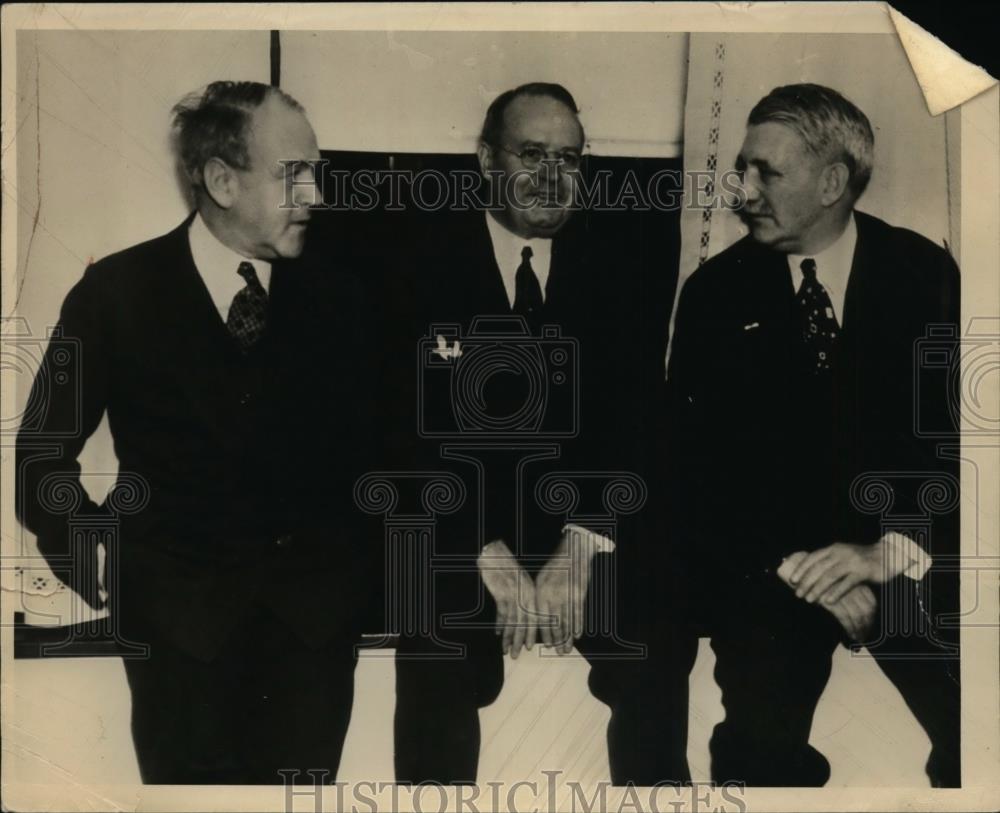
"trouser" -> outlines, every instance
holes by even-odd
[[[714,676],[721,691],[726,718],[716,726],[710,739],[711,773],[713,782],[739,782],[751,786],[819,787],[827,782],[831,768],[824,756],[808,744],[815,708],[830,676],[833,653],[841,637],[840,627],[827,611],[796,598],[793,591],[773,576],[719,587],[728,594],[720,600],[711,615],[708,628],[716,661]]]
[[[957,612],[958,573],[934,573],[920,584],[902,576],[888,583],[880,590],[880,614],[875,638],[866,647],[885,674],[897,689],[931,741],[931,752],[925,768],[933,787],[961,787],[961,685],[957,626],[942,623],[940,613]],[[929,585],[939,588],[933,597],[927,595]],[[935,599],[933,608],[930,599]]]
[[[145,784],[282,784],[285,780],[279,770],[300,771],[292,781],[304,784],[334,782],[352,710],[356,658],[353,641],[340,640],[317,650],[309,647],[267,609],[256,606],[211,661],[199,659],[169,643],[151,630],[140,636],[151,645],[148,659],[125,659],[125,667],[132,698],[132,734],[142,779]]]
[[[961,702],[957,660],[939,659],[924,660],[877,656],[876,660],[882,670],[899,691],[907,705],[929,737],[932,747],[925,769],[933,787],[961,787],[961,728],[960,724]]]
[[[655,592],[641,587],[628,593],[628,598],[641,601],[614,601],[624,611],[614,614],[595,612],[609,598],[600,585],[613,583],[606,571],[611,557],[596,557],[585,611],[589,617],[618,617],[611,629],[590,628],[575,645],[588,661],[591,667],[588,684],[592,694],[611,709],[606,739],[613,784],[653,785],[659,782],[690,782],[686,753],[688,710],[688,674],[697,650],[697,638],[679,632],[669,618],[670,589]],[[481,629],[438,631],[436,636],[411,635],[400,638],[396,659],[395,765],[397,782],[472,783],[477,781],[480,744],[479,709],[495,701],[503,685],[503,658],[500,638],[494,633],[495,606],[488,600],[481,615]],[[460,657],[448,651],[457,645],[462,647]],[[629,578],[618,581],[628,586]]]
[[[830,769],[826,758],[808,743],[814,711],[830,675],[832,654],[843,633],[825,610],[797,599],[787,586],[754,580],[754,588],[734,587],[724,613],[715,613],[710,632],[716,659],[715,679],[721,690],[726,719],[715,728],[710,743],[713,782],[737,781],[750,786],[817,787],[829,779]],[[960,787],[960,721],[961,701],[957,645],[925,611],[915,582],[901,577],[880,590],[876,634],[867,644],[870,653],[896,688],[931,740],[932,750],[925,769],[935,787]]]

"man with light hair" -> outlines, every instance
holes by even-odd
[[[300,105],[288,95],[262,83],[218,81],[181,102],[173,112],[179,157],[192,186],[196,208],[173,231],[90,264],[63,304],[58,330],[80,351],[74,365],[59,362],[64,345],[50,347],[30,397],[44,403],[44,425],[18,434],[18,513],[55,571],[95,609],[106,603],[98,578],[96,539],[88,539],[66,575],[75,515],[108,516],[114,499],[97,506],[81,487],[79,453],[106,413],[123,477],[149,498],[118,521],[116,547],[110,553],[107,604],[122,639],[148,646],[148,656],[124,658],[132,704],[131,728],[142,781],[153,784],[282,784],[282,771],[318,770],[320,781],[333,781],[352,707],[357,591],[366,587],[356,564],[360,541],[352,523],[354,460],[366,446],[361,429],[358,304],[352,280],[340,272],[314,270],[300,259],[315,192],[314,162],[320,157],[314,133]],[[80,506],[72,517],[50,498],[55,488],[76,491]],[[66,387],[46,388],[55,367],[69,371]],[[315,587],[301,589],[304,572]]]
[[[957,575],[942,567],[957,550],[957,504],[928,499],[928,489],[957,493],[957,468],[937,451],[940,440],[957,441],[951,383],[922,387],[914,359],[920,340],[943,329],[958,337],[959,273],[948,251],[913,233],[854,209],[871,176],[874,138],[867,117],[832,88],[800,83],[775,89],[753,108],[737,163],[746,199],[739,213],[751,234],[701,266],[686,282],[679,301],[668,376],[681,496],[683,548],[711,594],[702,620],[711,636],[726,718],[715,728],[711,742],[713,780],[772,786],[821,786],[829,779],[829,762],[808,742],[815,707],[830,675],[832,653],[841,637],[867,645],[929,735],[933,747],[926,771],[936,786],[960,785],[958,635],[940,619],[957,608]],[[929,438],[915,423],[915,418],[950,430]],[[882,506],[870,495],[891,494]]]

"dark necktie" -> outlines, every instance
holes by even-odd
[[[524,317],[533,333],[537,331],[540,322],[543,305],[543,300],[541,287],[530,261],[533,254],[532,249],[526,245],[521,251],[522,261],[515,274],[515,298],[513,306],[513,312]]]
[[[801,312],[802,336],[807,368],[816,375],[826,374],[830,370],[840,329],[828,294],[817,278],[817,270],[815,261],[808,257],[799,265],[804,277],[796,297]]]
[[[248,262],[241,262],[238,268],[238,274],[246,281],[246,285],[234,296],[228,313],[227,326],[231,334],[244,352],[248,351],[261,337],[265,329],[267,304],[267,293],[258,279],[254,266]]]

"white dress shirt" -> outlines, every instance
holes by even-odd
[[[794,290],[798,292],[804,277],[801,267],[802,261],[810,257],[816,262],[817,279],[826,291],[831,301],[838,324],[843,328],[843,316],[845,297],[857,240],[857,229],[853,213],[844,231],[831,245],[816,255],[788,255],[787,259],[792,277]]]
[[[551,248],[552,242],[550,238],[539,238],[525,239],[511,232],[487,211],[486,219],[496,262],[500,272],[509,304],[513,308],[516,296],[516,273],[523,261],[522,252],[525,247],[530,247],[532,251],[530,262],[541,289],[544,303],[551,262]],[[572,544],[582,544],[584,550],[594,553],[612,553],[616,544],[607,537],[571,523],[564,526],[561,534]]]
[[[543,238],[525,239],[508,230],[487,211],[486,218],[497,265],[500,270],[509,304],[513,307],[516,294],[516,273],[522,262],[522,249],[529,246],[532,250],[530,262],[541,289],[544,303],[551,261],[551,239]]]
[[[206,287],[212,300],[224,323],[227,321],[229,308],[235,295],[246,286],[246,282],[238,273],[239,263],[248,262],[254,266],[259,280],[265,291],[269,290],[271,271],[271,264],[267,261],[245,257],[222,243],[209,229],[198,212],[189,227],[189,241],[194,264]]]
[[[838,324],[843,327],[845,298],[857,242],[857,229],[854,215],[852,214],[844,231],[835,242],[819,253],[810,257],[816,264],[817,279],[826,291],[831,301]],[[889,532],[880,539],[887,547],[886,556],[903,558],[906,563],[901,574],[916,580],[922,579],[931,565],[931,557],[914,540],[900,533]],[[804,277],[800,264],[811,255],[788,255],[787,259],[795,291],[799,290]]]

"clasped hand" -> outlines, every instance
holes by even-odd
[[[522,647],[530,651],[538,638],[561,655],[571,652],[574,640],[582,635],[584,627],[584,606],[590,578],[590,563],[594,550],[586,538],[569,530],[563,532],[559,546],[533,581],[502,540],[495,540],[484,547],[477,561],[482,580],[497,604],[496,634],[502,636],[503,652],[516,659]]]
[[[869,584],[882,584],[899,574],[904,569],[904,563],[899,556],[890,556],[885,541],[880,541],[870,545],[839,542],[809,553],[801,551],[788,556],[777,573],[799,597],[810,603],[818,602],[837,619],[852,640],[859,642],[864,638],[875,616],[877,600]]]

